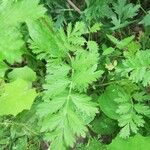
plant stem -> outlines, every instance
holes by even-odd
[[[77,11],[80,15],[82,13],[80,9],[70,0],[67,0],[68,4],[73,7],[75,11]]]
[[[138,4],[139,4],[142,11],[146,14],[147,14],[147,13],[143,7],[142,8],[140,0],[138,0]]]
[[[116,83],[120,83],[122,80],[118,81],[113,81],[105,83],[104,83],[98,85],[94,85],[97,87],[101,87],[112,84]]]

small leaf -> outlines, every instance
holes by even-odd
[[[99,31],[102,25],[103,24],[97,23],[96,23],[90,28],[90,32],[93,33]]]
[[[117,111],[116,112],[120,114],[124,114],[128,112],[132,107],[131,103],[127,103],[123,104],[120,104],[118,107]]]
[[[120,137],[124,138],[128,138],[130,134],[130,127],[128,123],[127,125],[122,128],[119,134]]]
[[[141,114],[146,115],[150,113],[150,109],[149,106],[147,106],[143,104],[142,104],[138,103],[140,104],[136,104],[134,105],[134,109],[135,109],[137,113]]]
[[[149,10],[147,14],[140,23],[146,25],[144,26],[149,26],[150,24],[150,12]]]
[[[135,37],[133,36],[129,36],[131,37],[128,37],[120,41],[117,45],[118,48],[121,49],[126,48],[124,47],[128,46],[128,44],[132,42]]]
[[[118,39],[111,35],[107,35],[107,36],[114,44],[118,45],[119,41]]]
[[[104,56],[108,55],[114,52],[115,49],[111,47],[110,47],[106,49],[105,49],[103,53]]]

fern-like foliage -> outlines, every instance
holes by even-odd
[[[115,100],[118,104],[118,108],[116,111],[120,116],[119,120],[118,118],[119,124],[119,126],[123,128],[121,129],[120,133],[120,136],[124,138],[128,138],[131,133],[137,133],[139,129],[139,127],[143,127],[145,122],[143,118],[143,115],[146,115],[150,113],[150,111],[149,106],[146,105],[146,101],[150,98],[144,93],[140,93],[136,92],[132,94],[133,93],[128,93],[126,90],[122,89],[121,88],[118,92],[118,98],[115,99]],[[137,98],[137,95],[141,95],[141,96]]]
[[[31,43],[31,47],[36,54],[39,54],[36,56],[40,59],[46,59],[47,57],[48,56],[58,58],[60,59],[66,56],[67,52],[70,51],[83,50],[82,46],[84,45],[86,41],[85,40],[81,35],[86,32],[87,32],[87,28],[86,30],[84,23],[81,23],[77,22],[73,30],[71,24],[68,25],[67,29],[67,33],[66,35],[63,29],[61,29],[58,31],[55,30],[57,29],[53,29],[53,23],[50,19],[45,17],[45,18],[40,20],[36,22],[32,21],[28,21],[28,27],[30,34],[31,38],[32,38],[29,42]],[[43,27],[44,25],[44,29]]]
[[[46,56],[47,66],[47,73],[44,86],[45,91],[43,97],[44,102],[39,105],[38,109],[38,113],[41,118],[41,131],[44,132],[46,131],[45,138],[53,142],[51,146],[52,150],[62,150],[67,148],[65,147],[73,147],[77,137],[81,136],[84,137],[86,136],[87,129],[86,125],[93,120],[95,115],[98,111],[96,105],[89,96],[86,95],[86,91],[91,83],[95,81],[100,77],[103,72],[101,70],[97,70],[98,60],[98,48],[97,44],[93,41],[87,41],[82,35],[88,32],[84,23],[82,22],[77,22],[74,27],[70,24],[68,25],[66,33],[61,29],[56,31],[51,27],[52,22],[46,18],[37,22],[28,22],[29,31],[31,38],[30,43],[33,50],[41,60]]]
[[[150,75],[149,77],[150,71],[150,67],[149,69],[150,63],[150,51],[148,50],[144,50],[146,51],[139,51],[134,55],[129,56],[127,59],[123,60],[122,65],[123,66],[121,66],[116,70],[121,73],[121,75],[126,77],[130,79],[131,80],[136,83],[140,82],[144,85],[142,86],[146,86],[150,84]]]
[[[86,0],[87,7],[84,11],[84,13],[86,17],[87,20],[93,20],[91,19],[97,20],[101,19],[105,17],[110,17],[113,13],[113,12],[109,6],[110,3],[111,5],[112,1],[113,0]]]
[[[118,120],[118,124],[121,128],[120,133],[120,137],[125,138],[129,137],[131,134],[132,133],[137,133],[140,127],[143,127],[145,122],[143,116],[147,115],[150,113],[150,109],[148,105],[147,107],[147,102],[149,99],[150,98],[148,94],[145,92],[144,91],[140,92],[136,86],[130,82],[129,81],[128,85],[121,86],[115,85],[108,86],[108,87],[104,93],[100,98],[99,100],[100,106],[102,110],[105,114],[113,119]],[[111,108],[107,107],[110,106]],[[127,85],[127,80],[126,83]]]
[[[92,83],[94,81],[96,81],[103,72],[104,71],[100,71],[102,70],[97,71],[97,67],[98,57],[99,55],[97,50],[98,50],[97,44],[96,43],[92,41],[88,41],[87,43],[87,47],[89,51],[78,51],[74,54],[76,54],[76,56],[73,60],[72,58],[72,67],[74,71],[72,76],[73,84],[74,84],[73,86],[80,91],[83,91],[87,89],[88,85]],[[85,77],[86,75],[86,79]]]
[[[112,29],[114,30],[117,29],[124,27],[130,24],[131,23],[130,19],[137,15],[137,13],[140,7],[140,5],[135,5],[135,7],[132,3],[128,4],[127,5],[127,0],[118,0],[116,1],[118,2],[114,3],[113,4],[114,15],[113,13],[111,17],[112,21],[112,22],[114,26]]]

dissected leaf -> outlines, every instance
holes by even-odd
[[[112,20],[112,22],[114,26],[112,29],[113,30],[119,29],[124,27],[130,24],[131,23],[133,22],[131,21],[130,20],[130,19],[137,15],[138,11],[139,11],[140,5],[134,5],[131,3],[127,4],[127,0],[117,0],[116,4],[114,1],[113,6],[113,7],[115,14],[114,14],[111,16],[110,17]]]
[[[150,55],[149,50],[145,50],[147,51],[139,51],[134,55],[132,55],[122,62],[124,64],[120,67],[118,67],[117,72],[121,73],[121,75],[126,77],[130,79],[131,80],[136,83],[141,82],[142,82],[143,85],[146,86],[150,84],[150,78],[149,74],[150,72],[149,68],[150,60]]]

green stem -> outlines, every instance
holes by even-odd
[[[137,2],[140,6],[141,9],[146,15],[147,13],[143,7],[142,8],[140,0],[137,1]]]
[[[94,85],[97,87],[101,87],[106,86],[111,84],[118,83],[122,82],[122,80],[118,81],[113,81],[105,83],[100,84],[98,85]]]
[[[65,110],[64,114],[67,115],[67,109],[69,105],[69,102],[72,90],[73,86],[73,82],[71,81],[69,86],[69,90],[67,99],[65,107]],[[70,77],[71,79],[74,73],[74,70],[72,68],[71,77]],[[72,59],[69,53],[68,52],[68,56],[70,60],[70,63]]]
[[[80,14],[82,13],[80,9],[70,0],[67,0],[67,2],[70,6],[74,8],[74,10]]]

